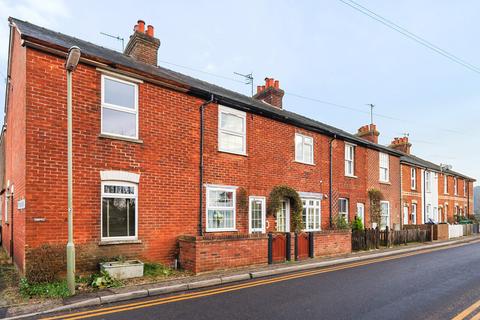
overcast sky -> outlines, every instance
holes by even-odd
[[[457,64],[390,29],[337,0],[307,1],[88,1],[68,1],[0,0],[0,73],[3,78],[6,73],[8,36],[7,16],[12,16],[114,49],[121,50],[121,42],[102,36],[100,32],[121,36],[127,40],[137,19],[141,19],[154,26],[156,34],[160,39],[159,65],[250,95],[250,87],[241,83],[241,78],[232,73],[253,73],[255,85],[262,84],[264,76],[270,76],[280,80],[280,85],[285,91],[284,108],[352,132],[370,121],[368,102],[376,105],[375,121],[381,134],[380,142],[387,145],[395,137],[407,132],[413,145],[412,153],[434,162],[451,164],[453,169],[480,179],[480,131],[478,127],[480,116],[480,75]],[[448,0],[355,0],[359,3],[474,65],[480,66],[480,18],[480,2],[473,0],[452,1]],[[1,81],[0,104],[4,103],[4,81]],[[315,100],[327,101],[359,111],[321,103]],[[298,94],[312,99],[298,98]]]

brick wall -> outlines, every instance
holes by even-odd
[[[367,190],[374,188],[381,191],[384,201],[388,201],[390,205],[390,228],[395,224],[399,225],[401,223],[400,219],[401,215],[400,196],[400,161],[399,157],[389,155],[389,182],[380,182],[379,179],[380,174],[379,171],[379,152],[371,149],[367,149]],[[367,206],[368,210],[370,209],[370,205]]]
[[[316,257],[331,256],[343,254],[351,253],[351,231],[329,230],[330,231],[314,232],[314,256]]]
[[[462,178],[457,178],[458,184],[457,193],[455,196],[454,187],[454,176],[450,175],[447,175],[447,183],[448,189],[446,195],[444,192],[444,174],[439,174],[438,186],[439,202],[439,206],[442,206],[442,210],[447,210],[447,216],[448,222],[453,223],[455,219],[454,220],[455,210],[455,206],[457,206],[462,210],[461,214],[466,216],[467,214],[469,200],[470,202],[470,214],[473,214],[473,183],[471,182],[467,184],[467,188],[464,193],[464,186],[467,182]]]
[[[268,239],[267,235],[247,235],[239,234],[237,235],[208,235],[203,237],[193,236],[184,236],[179,238],[179,248],[180,252],[179,259],[180,265],[185,269],[197,273],[236,268],[246,266],[268,264]],[[351,253],[351,234],[350,230],[345,231],[334,230],[314,232],[314,257],[325,257]],[[291,258],[294,259],[294,250],[295,236],[292,232],[291,243]]]
[[[268,197],[274,186],[281,185],[287,185],[298,191],[328,194],[329,156],[329,137],[310,131],[299,129],[287,124],[253,114],[247,114],[246,121],[247,135],[246,150],[247,156],[227,153],[218,151],[218,140],[217,136],[218,120],[218,106],[214,104],[207,107],[205,111],[205,160],[204,181],[207,184],[235,186],[245,188],[247,195]],[[313,137],[314,141],[314,165],[300,163],[295,161],[294,137],[296,132]],[[237,220],[236,227],[239,233],[248,233],[248,209],[237,207]],[[328,199],[324,199],[321,203],[321,216],[322,228],[327,228],[329,224],[329,210]],[[276,231],[275,220],[273,216],[268,216],[269,226],[268,231]]]
[[[179,261],[182,268],[198,273],[235,268],[246,266],[268,264],[268,239],[266,235],[239,235],[234,237],[180,237],[179,242],[180,252]]]
[[[136,256],[145,260],[153,260],[171,264],[177,253],[176,238],[181,234],[195,234],[198,222],[198,153],[191,150],[197,150],[199,138],[199,118],[198,107],[202,101],[193,97],[146,83],[139,84],[139,137],[143,142],[136,143],[100,137],[100,114],[101,74],[95,68],[81,64],[73,75],[73,169],[74,240],[78,251],[89,252],[93,259],[118,254]],[[65,60],[31,49],[27,49],[28,90],[27,97],[27,205],[30,209],[27,214],[26,245],[33,248],[45,243],[67,243],[67,200],[66,75],[63,65]],[[104,246],[100,246],[101,201],[100,174],[101,170],[121,170],[140,174],[138,205],[138,238],[141,243]],[[43,218],[45,222],[34,222],[33,218]],[[77,266],[83,266],[77,254]]]
[[[26,226],[25,222],[28,210],[17,210],[17,201],[26,197],[25,179],[26,157],[26,141],[25,137],[26,125],[25,121],[26,117],[25,98],[26,71],[25,67],[26,55],[26,49],[20,45],[20,37],[18,32],[13,32],[12,55],[16,58],[11,60],[11,82],[9,86],[9,92],[8,111],[6,119],[5,146],[6,153],[5,162],[5,184],[9,181],[14,191],[13,200],[11,204],[13,208],[13,218],[12,211],[8,212],[8,225],[5,221],[5,193],[1,196],[2,230],[3,246],[10,255],[11,253],[10,247],[12,220],[14,225],[13,243],[14,245],[14,261],[20,270],[23,270],[25,261],[25,230]]]
[[[334,148],[333,155],[333,181],[334,189],[332,193],[333,209],[334,214],[338,214],[338,198],[344,198],[348,199],[349,211],[349,222],[353,221],[357,212],[357,203],[363,203],[365,207],[365,220],[369,223],[367,207],[369,202],[366,185],[367,183],[367,149],[361,146],[355,146],[354,153],[355,164],[354,165],[354,177],[346,176],[345,173],[345,163],[343,160],[345,156],[345,142],[341,140],[336,140],[332,143]]]
[[[413,224],[414,222],[412,219],[412,204],[417,204],[416,213],[416,223],[421,223],[422,211],[422,202],[421,179],[421,169],[402,163],[401,165],[402,175],[401,182],[402,180],[402,194],[401,213],[402,225],[403,223],[403,211],[406,206],[408,209],[408,224]],[[415,168],[416,172],[416,188],[414,189],[411,188],[411,168]]]

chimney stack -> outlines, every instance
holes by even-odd
[[[377,131],[376,126],[375,124],[371,124],[369,125],[365,125],[359,128],[357,134],[355,134],[359,137],[374,143],[378,145],[378,137],[380,133]]]
[[[265,102],[277,108],[282,109],[283,104],[282,103],[284,92],[283,90],[279,88],[279,81],[272,78],[267,77],[265,80],[265,85],[257,86],[257,93],[252,97]]]
[[[158,49],[160,45],[160,40],[154,37],[154,27],[148,24],[146,32],[145,29],[145,22],[142,20],[138,20],[134,28],[134,33],[130,37],[129,41],[124,51],[124,54],[128,55],[139,61],[156,66],[157,66],[157,59]]]
[[[400,137],[395,137],[393,141],[391,143],[389,147],[399,151],[406,152],[404,153],[410,154],[410,150],[412,145],[409,141],[408,137],[404,137],[398,138]]]

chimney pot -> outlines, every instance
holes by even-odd
[[[368,124],[363,126],[358,129],[357,136],[374,143],[378,144],[378,139],[379,133],[376,128],[376,124]]]
[[[137,22],[138,28],[135,30],[141,33],[144,33],[145,29],[145,22],[142,20],[138,20]]]
[[[152,65],[157,66],[157,57],[158,51],[160,44],[160,40],[154,37],[154,27],[149,24],[145,33],[145,22],[142,20],[138,20],[137,24],[135,25],[133,34],[130,37],[129,41],[124,50],[124,54],[128,55],[137,60],[144,63]]]
[[[265,102],[269,104],[278,108],[282,109],[282,100],[284,95],[284,91],[279,87],[279,80],[275,80],[274,78],[265,77],[265,84],[261,86],[257,86],[257,92],[254,96],[254,98]]]
[[[154,37],[154,27],[152,25],[148,25],[147,28],[147,35],[151,37]]]

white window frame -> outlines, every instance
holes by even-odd
[[[357,212],[356,214],[358,218],[361,218],[363,224],[365,225],[365,204],[363,203],[357,203]],[[362,217],[359,217],[359,208],[361,208],[362,213]]]
[[[345,176],[354,177],[355,177],[355,147],[357,146],[353,145],[355,144],[345,143]],[[349,167],[350,168],[349,164],[351,164],[351,171],[349,171]],[[351,158],[349,158],[350,153],[351,154]]]
[[[221,152],[229,153],[233,154],[246,155],[247,146],[246,137],[247,124],[246,121],[246,114],[245,112],[234,109],[221,105],[219,105],[218,110],[218,150]],[[233,115],[242,119],[243,123],[243,133],[234,132],[226,129],[221,129],[221,122],[223,114],[229,115],[227,114]],[[228,135],[234,136],[242,138],[243,148],[241,152],[232,151],[225,148],[221,148],[221,133]]]
[[[221,232],[236,231],[236,191],[237,187],[231,186],[218,186],[206,185],[206,203],[205,207],[206,221],[205,219],[206,232]],[[208,213],[209,209],[229,210],[232,209],[231,207],[209,207],[209,191],[220,191],[233,192],[233,218],[233,226],[230,228],[215,228],[209,227],[208,220]]]
[[[295,161],[298,162],[306,164],[313,165],[315,160],[314,159],[314,153],[315,155],[314,146],[314,139],[313,137],[298,133],[295,133],[294,143],[295,147]],[[302,155],[302,159],[298,158],[297,155],[297,144],[296,142],[298,136],[302,139],[302,146],[303,150]],[[311,157],[311,162],[309,162],[305,161],[305,146],[307,145],[311,145],[312,154]],[[311,144],[308,142],[306,142],[306,138],[311,140]]]
[[[448,194],[448,177],[445,173],[444,176],[444,194]]]
[[[466,196],[467,194],[466,189],[467,191],[467,182],[464,178],[463,180],[463,196]]]
[[[457,177],[454,177],[454,195],[458,195],[458,181]]]
[[[266,231],[266,198],[262,196],[249,196],[249,233],[258,232],[265,233]],[[253,228],[252,225],[252,202],[255,201],[261,201],[262,210],[261,215],[262,227],[260,228]]]
[[[138,240],[138,184],[132,182],[109,180],[105,180],[101,182],[100,212],[101,210],[100,221],[101,241],[111,241],[134,240]],[[133,236],[103,237],[103,197],[112,198],[116,198],[135,199],[135,235]],[[106,185],[123,186],[134,187],[134,195],[128,194],[104,193],[104,186]]]
[[[416,190],[416,169],[417,168],[413,167],[411,169],[411,188],[412,190]]]
[[[338,214],[345,217],[345,220],[348,224],[349,220],[349,199],[347,198],[343,198],[343,197],[338,199],[338,207],[339,206],[338,210]],[[341,201],[345,201],[346,205],[345,207],[346,211],[345,212],[341,211],[340,210],[340,204],[339,204]]]
[[[379,181],[382,182],[387,183],[390,181],[389,170],[389,156],[387,153],[379,152]],[[382,176],[382,171],[385,170],[386,179],[383,179]],[[382,157],[384,158],[382,162]]]
[[[8,218],[8,189],[7,189],[5,193],[5,198],[4,196],[5,202],[4,206],[5,210],[4,209],[5,213],[4,214],[5,218],[4,222],[7,223],[9,223]]]
[[[412,220],[412,224],[416,225],[417,221],[417,205],[416,203],[412,203],[411,210]]]
[[[429,171],[425,171],[425,189],[427,193],[430,193],[431,191],[431,172]]]
[[[311,198],[313,197],[308,198],[306,197],[301,199],[303,203],[304,200],[305,204],[306,205],[303,205],[304,210],[306,210],[305,213],[305,227],[303,231],[321,231],[321,199],[317,198]],[[318,228],[308,228],[309,212],[308,208],[313,208],[314,214],[316,207],[315,203],[312,207],[309,203],[309,201],[314,201],[314,203],[318,202],[318,213],[319,211],[318,217],[314,216],[313,223],[315,227],[316,222],[317,217],[318,218]],[[303,211],[302,213],[302,220],[303,218]]]
[[[390,220],[391,216],[390,203],[391,202],[382,200],[381,202],[380,200],[380,209],[382,208],[382,204],[386,203],[388,208],[388,214],[386,215],[387,217],[387,222],[386,227],[387,225],[390,229]],[[383,216],[382,211],[380,214],[381,218]],[[380,227],[382,230],[382,226],[380,223]]]
[[[119,78],[106,75],[102,73],[101,78],[101,134],[117,137],[132,139],[138,139],[139,134],[139,129],[138,94],[138,84],[134,82],[124,80]],[[135,122],[135,136],[123,135],[103,131],[103,108],[133,114],[135,114],[136,119]],[[105,101],[105,79],[107,79],[129,85],[134,87],[134,109],[113,104],[107,103]]]

